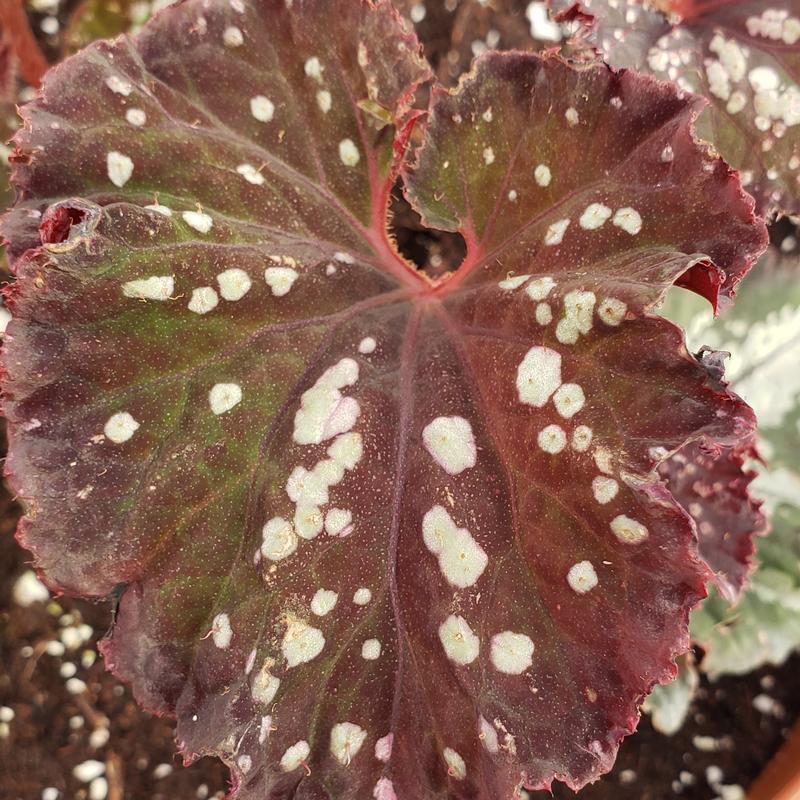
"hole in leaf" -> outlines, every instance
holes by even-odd
[[[86,218],[89,213],[85,209],[64,205],[59,205],[48,209],[45,213],[39,227],[39,234],[42,244],[55,244],[64,242],[68,239],[72,226],[81,224]]]
[[[800,226],[788,216],[777,220],[769,226],[770,244],[780,249],[783,253],[792,254],[796,253],[798,246],[798,239],[800,239]]]
[[[458,233],[426,228],[423,224],[420,217],[403,196],[400,182],[394,186],[391,198],[389,231],[395,242],[399,253],[429,277],[435,279],[456,271],[466,256],[467,248],[463,237]]]

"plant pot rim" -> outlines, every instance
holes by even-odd
[[[747,793],[747,800],[800,800],[800,720],[797,720],[779,751],[773,756]]]

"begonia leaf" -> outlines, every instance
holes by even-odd
[[[700,683],[699,674],[690,650],[689,652],[677,660],[678,672],[675,680],[668,684],[656,686],[643,704],[642,710],[649,714],[653,727],[662,734],[670,736],[678,732],[686,720]]]
[[[761,509],[761,502],[751,496],[750,485],[757,474],[746,466],[747,462],[759,458],[755,443],[743,442],[731,447],[705,446],[703,442],[694,442],[661,464],[659,471],[673,495],[690,514],[696,523],[700,555],[715,573],[715,584],[721,595],[732,602],[738,598],[754,565],[755,537],[767,533],[767,521]]]
[[[104,656],[150,709],[175,715],[184,757],[218,753],[230,764],[239,798],[501,798],[560,779],[577,788],[610,768],[620,739],[636,726],[639,702],[655,683],[674,675],[673,655],[687,647],[687,612],[703,594],[708,571],[697,556],[692,522],[655,473],[661,460],[697,439],[729,447],[753,429],[753,416],[709,364],[688,354],[679,328],[648,311],[677,280],[715,303],[728,300],[766,240],[735,174],[690,135],[698,100],[638,75],[522,54],[486,55],[454,94],[434,88],[422,145],[409,156],[414,94],[430,72],[391,5],[347,0],[188,0],[157,15],[138,37],[90,47],[51,72],[16,141],[17,205],[3,224],[18,277],[4,356],[10,480],[27,505],[21,535],[51,587],[97,597],[119,588],[122,598]],[[468,256],[456,271],[432,282],[395,254],[387,227],[388,196],[399,171],[426,223],[463,233]]]
[[[691,623],[692,638],[705,650],[700,667],[712,677],[725,674],[746,674],[767,664],[780,665],[800,647],[800,511],[797,504],[797,490],[800,480],[796,474],[793,478],[793,493],[791,497],[768,496],[771,529],[769,535],[759,542],[757,567],[738,604],[733,607],[715,592],[693,613]]]
[[[13,201],[14,193],[9,181],[10,173],[8,158],[11,153],[11,148],[0,144],[0,204],[4,209]],[[18,127],[16,114],[12,103],[0,101],[0,137],[5,141],[9,140]]]
[[[731,165],[741,170],[746,189],[755,196],[761,214],[777,209],[786,213],[800,213],[800,27],[800,0],[782,0],[773,3],[733,0],[668,0],[648,5],[632,0],[550,0],[553,9],[578,23],[578,38],[597,49],[607,62],[618,67],[629,67],[677,82],[681,88],[704,95],[711,104],[697,122],[697,134],[712,143]]]
[[[669,318],[684,325],[693,350],[705,345],[732,353],[726,364],[732,387],[754,406],[759,422],[758,448],[765,460],[752,462],[759,474],[750,488],[755,497],[764,498],[771,533],[757,542],[756,567],[734,607],[716,591],[692,614],[691,627],[692,637],[705,651],[700,667],[711,674],[743,674],[766,664],[781,664],[800,643],[800,441],[800,380],[796,368],[800,354],[800,264],[797,259],[772,246],[743,286],[734,309],[715,320],[688,292],[677,290],[668,299],[663,311]],[[718,519],[718,500],[725,497],[725,490],[701,511]]]

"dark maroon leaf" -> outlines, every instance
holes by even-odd
[[[701,441],[690,444],[662,464],[659,469],[674,497],[691,515],[697,527],[700,555],[715,573],[715,586],[730,603],[737,600],[753,567],[756,544],[755,537],[767,533],[767,521],[761,509],[762,501],[752,498],[748,487],[757,474],[745,466],[747,462],[759,458],[754,443],[748,442],[731,447],[707,445]]]
[[[606,62],[618,67],[629,67],[677,82],[680,88],[706,96],[711,105],[697,121],[697,134],[711,142],[729,163],[742,171],[744,187],[755,196],[761,214],[777,209],[787,213],[800,213],[800,13],[800,0],[781,0],[775,3],[733,0],[664,0],[656,4],[664,13],[634,0],[549,0],[563,20],[574,20],[578,26],[578,37],[599,50]]]
[[[727,447],[752,433],[753,415],[724,385],[716,367],[687,353],[680,329],[648,312],[676,279],[726,302],[766,240],[734,173],[690,136],[698,100],[638,75],[520,54],[485,56],[455,94],[436,88],[423,144],[410,164],[404,148],[416,116],[411,100],[430,73],[390,5],[336,0],[188,0],[156,17],[138,38],[94,46],[52,71],[17,140],[15,178],[22,196],[5,225],[18,278],[3,359],[10,479],[28,507],[21,535],[52,587],[94,597],[123,586],[116,626],[104,648],[107,661],[150,709],[176,715],[184,757],[218,753],[231,765],[240,798],[501,798],[560,779],[577,788],[610,768],[619,740],[636,726],[641,697],[676,670],[671,657],[687,647],[687,612],[703,594],[708,571],[697,557],[692,522],[654,472],[665,456],[699,439]],[[457,272],[432,282],[396,256],[385,225],[389,192],[401,167],[413,202],[429,224],[463,233],[469,253]]]

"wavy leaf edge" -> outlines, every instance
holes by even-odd
[[[651,674],[641,676],[643,689],[639,697],[628,705],[628,724],[610,732],[605,748],[595,754],[597,761],[597,774],[588,778],[592,781],[611,768],[619,744],[623,738],[634,731],[639,718],[638,705],[654,685],[672,680],[677,672],[673,659],[689,647],[688,620],[690,610],[700,599],[703,590],[697,586],[698,596],[683,605],[680,623],[685,635],[673,647],[671,653],[673,663]],[[753,258],[731,282],[727,282],[724,270],[708,259],[701,259],[689,266],[677,281],[706,297],[716,309],[719,294],[725,302],[733,297],[736,284],[752,263]],[[25,152],[23,141],[34,132],[28,110],[36,104],[46,105],[48,89],[51,84],[53,71],[69,69],[70,59],[58,66],[47,76],[37,98],[20,111],[25,127],[15,138],[14,173],[12,180],[18,190],[17,204],[24,201],[25,187],[19,164],[34,155],[29,151]],[[92,231],[88,230],[73,238],[70,231],[67,244],[60,248],[52,243],[35,245],[28,240],[23,248],[15,252],[12,264],[15,273],[27,264],[48,260],[50,253],[79,247],[91,241]],[[119,632],[120,620],[116,621],[115,628],[101,646],[110,669],[133,685],[138,700],[158,713],[174,715],[170,712],[153,704],[152,699],[139,691],[135,675],[126,674],[123,666],[115,662],[113,648],[114,636]],[[463,78],[454,93],[435,86],[430,102],[429,115],[437,97],[446,93],[450,96],[457,96],[477,75],[482,63],[498,56],[490,55],[477,62],[469,74]],[[555,772],[551,778],[524,788],[549,788],[553,780],[561,780],[577,790],[588,781],[567,774]],[[237,795],[242,778],[241,765],[231,757],[225,757],[232,769],[232,797]],[[398,136],[401,132],[407,135],[400,148],[404,150],[417,116],[408,108],[414,119],[407,117],[404,125],[398,124]],[[12,311],[16,296],[26,291],[25,285],[18,284],[6,291]],[[7,476],[14,489],[24,490],[24,479],[14,474],[7,464]],[[187,764],[198,757],[201,753],[191,751],[185,742],[179,742]],[[395,160],[395,170],[405,173],[409,168],[407,150],[404,158]],[[47,573],[40,572],[40,576],[53,592],[59,593],[64,588],[51,581]],[[20,543],[26,547],[25,521],[22,521],[17,534]],[[425,142],[414,150],[414,164],[411,170],[418,166]],[[655,297],[644,311],[649,311],[660,303],[666,287],[659,297]],[[652,484],[648,489],[656,494],[662,489],[660,481]],[[698,557],[694,566],[697,572],[707,571]],[[746,205],[750,199],[739,184],[740,197]],[[136,592],[136,583],[126,586],[125,593]],[[647,81],[664,86],[669,85],[648,76]],[[752,222],[756,225],[757,218],[750,200]],[[9,327],[9,334],[13,339],[15,324],[13,320]],[[532,61],[542,61],[541,56],[525,55]],[[209,749],[202,754],[219,754],[219,750]],[[160,13],[165,14],[174,13],[171,6]],[[698,147],[706,147],[691,133]],[[565,62],[550,53],[546,58]],[[733,171],[728,170],[732,180],[739,182]],[[520,787],[526,782],[524,772],[520,777]],[[728,394],[722,387],[719,391],[720,398]],[[14,450],[14,435],[11,431],[11,450]],[[607,68],[613,73],[622,73],[626,71]],[[699,106],[692,114],[693,120],[699,112]],[[522,54],[516,53],[507,57],[518,58]],[[708,279],[709,274],[716,274],[716,279]],[[383,0],[378,1],[374,6],[384,5]],[[105,45],[92,45],[102,50]],[[133,42],[136,38],[121,37]],[[12,248],[18,239],[11,239]],[[665,453],[660,455],[664,460],[669,454]],[[408,185],[404,183],[404,191],[408,192]],[[81,53],[71,58],[82,58]],[[421,125],[426,125],[428,120],[422,120]],[[98,221],[89,219],[94,225]]]

